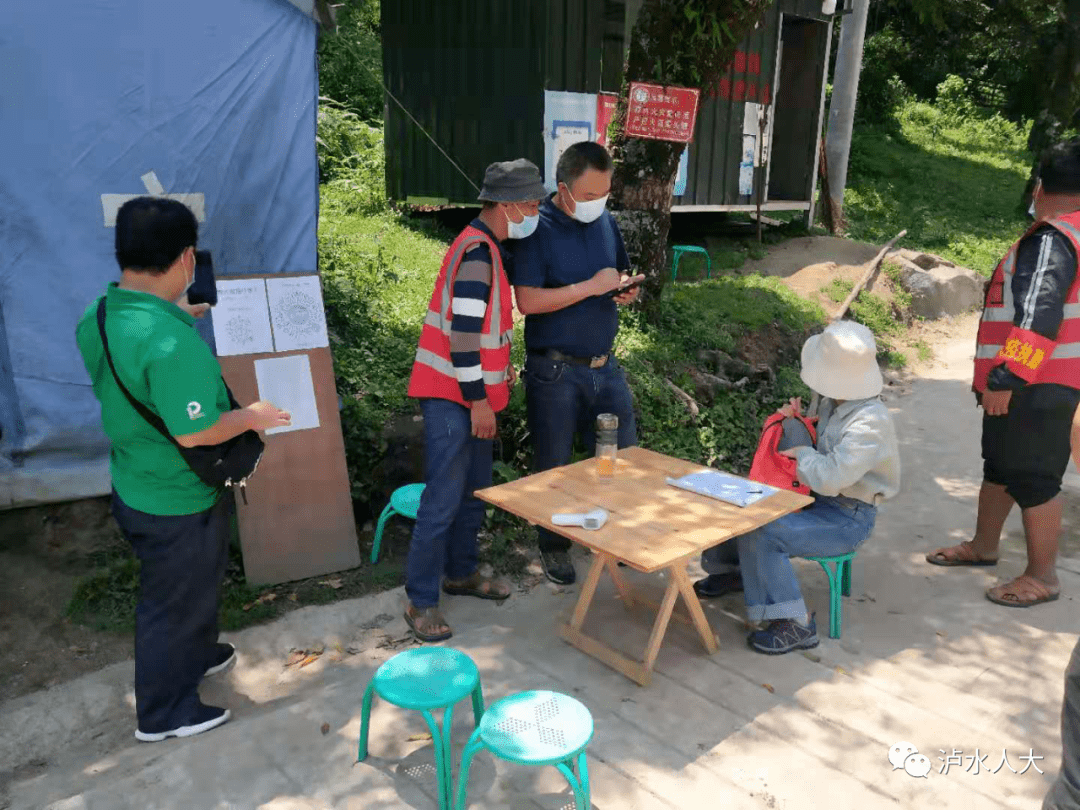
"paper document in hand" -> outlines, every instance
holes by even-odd
[[[667,483],[673,486],[741,507],[752,505],[777,492],[776,488],[744,479],[717,470],[707,470],[686,475],[678,479],[667,478]]]
[[[270,434],[316,428],[320,425],[309,357],[305,354],[294,355],[256,360],[254,364],[259,398],[291,414],[291,425],[268,429],[265,433]]]
[[[218,279],[216,283],[218,302],[211,312],[217,356],[225,356],[274,352],[274,347],[265,284],[262,279],[224,280]]]

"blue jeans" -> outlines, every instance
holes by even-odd
[[[406,592],[412,605],[421,609],[436,606],[439,601],[440,581],[442,577],[458,580],[471,576],[477,570],[477,535],[485,516],[485,504],[472,494],[492,484],[493,441],[478,439],[472,435],[470,410],[456,403],[439,399],[424,399],[421,404],[424,421],[425,443],[425,485],[418,511],[407,562]]]
[[[875,525],[877,508],[869,504],[845,497],[827,497],[818,495],[816,502],[803,511],[792,513],[733,540],[737,545],[748,617],[750,621],[805,618],[807,609],[789,557],[832,556],[848,553],[858,548],[870,535]],[[726,570],[730,549],[720,550],[723,546],[707,550],[702,557],[702,565],[708,573],[720,573]]]
[[[112,494],[112,513],[141,564],[135,640],[135,696],[139,731],[156,733],[191,724],[200,705],[198,687],[206,669],[212,665],[218,634],[219,589],[226,571],[229,542],[229,497],[223,497],[209,510],[181,516],[152,515],[129,507],[114,490]]]
[[[571,459],[575,434],[581,434],[588,454],[595,451],[595,420],[600,413],[611,413],[618,417],[618,446],[622,448],[637,445],[636,422],[632,397],[622,369],[613,356],[600,368],[555,361],[541,354],[530,353],[527,357],[524,375],[526,395],[528,428],[532,438],[534,471],[539,472],[567,464]],[[572,541],[543,529],[539,529],[539,546],[542,552],[568,551]]]

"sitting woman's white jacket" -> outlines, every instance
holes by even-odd
[[[890,413],[879,397],[840,402],[825,398],[820,402],[817,448],[806,446],[795,448],[799,480],[818,494],[826,496],[842,495],[875,505],[896,495],[900,487],[900,454],[894,424]]]

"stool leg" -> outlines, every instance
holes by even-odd
[[[374,681],[367,688],[363,699],[362,708],[361,727],[358,746],[358,761],[362,761],[366,758],[368,751],[368,743],[370,720],[370,714],[374,690]]]
[[[459,768],[456,810],[465,810],[467,799],[467,785],[473,757],[483,746],[479,739],[481,730],[475,729],[464,749],[460,768]]]
[[[371,555],[371,564],[376,563],[379,553],[382,534],[386,523],[389,518],[394,512],[392,507],[389,503],[382,512],[378,520],[374,537]]]
[[[711,279],[711,257],[706,251],[707,269],[707,279]]]
[[[851,596],[851,586],[853,559],[848,559],[843,562],[842,585],[842,592],[843,596]]]
[[[474,724],[478,727],[485,711],[485,709],[481,683],[479,681],[472,694],[472,703],[474,718]]]
[[[575,760],[571,759],[563,762],[557,763],[555,767],[563,774],[574,793],[576,810],[589,810],[589,800],[582,783],[575,774],[573,766]],[[579,765],[583,763],[579,758]]]
[[[453,705],[446,707],[444,712],[442,726],[443,764],[443,777],[445,786],[446,804],[446,810],[450,810],[452,799],[452,770],[453,766],[452,759],[451,733],[453,718]]]
[[[839,573],[838,568],[839,564],[834,562],[827,562],[819,560],[819,564],[823,567],[827,574],[829,582],[830,602],[830,613],[829,617],[830,625],[829,634],[831,638],[837,638],[836,622],[838,612],[837,601],[839,597]]]
[[[585,808],[588,810],[591,806],[591,788],[588,771],[586,752],[583,750],[578,757],[578,776],[582,786],[582,789],[585,800]]]
[[[430,711],[424,710],[422,714],[429,727],[433,742],[436,775],[438,783],[439,799],[439,807],[443,810],[448,810],[450,798],[446,780],[445,745],[439,727]]]

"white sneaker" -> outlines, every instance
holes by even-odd
[[[136,739],[143,742],[159,742],[171,737],[188,737],[197,735],[222,725],[230,719],[231,714],[229,710],[200,704],[191,724],[160,732],[144,732],[137,729],[135,733]]]

